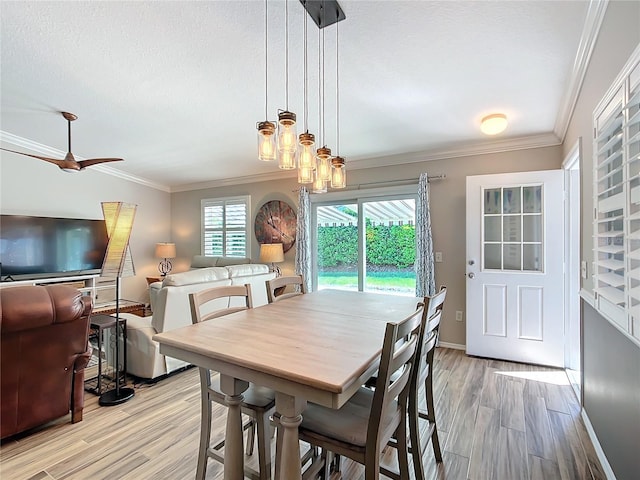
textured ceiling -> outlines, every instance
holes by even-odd
[[[126,160],[108,167],[174,190],[202,182],[219,182],[240,177],[267,178],[279,174],[277,166],[256,160],[256,122],[265,120],[265,90],[264,1],[98,2],[14,2],[1,1],[1,113],[2,147],[23,151],[66,151],[66,121],[57,113],[63,110],[79,115],[73,126],[73,151],[79,158],[119,156]],[[479,121],[484,115],[498,111],[508,114],[510,125],[498,139],[513,140],[553,133],[572,81],[572,74],[589,8],[589,1],[341,1],[347,19],[339,24],[339,70],[340,126],[339,151],[354,168],[405,161],[408,154],[437,151],[495,141],[479,133]],[[285,109],[285,2],[269,0],[268,117],[275,120],[278,108]],[[297,113],[301,131],[303,123],[303,29],[305,13],[298,0],[289,1],[289,109]],[[325,30],[325,144],[336,152],[336,26]],[[308,128],[318,139],[318,28],[309,20]],[[2,153],[2,162],[36,162],[32,158]]]

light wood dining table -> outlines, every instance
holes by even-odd
[[[283,429],[279,471],[281,480],[301,480],[300,448],[298,430],[307,401],[333,408],[340,408],[377,369],[382,347],[386,322],[399,321],[411,314],[421,298],[335,290],[321,290],[193,325],[155,335],[153,339],[159,342],[161,353],[219,372],[221,384],[228,405],[225,444],[224,480],[240,480],[244,478],[244,460],[241,409],[242,395],[250,382],[276,390],[276,410],[280,415],[280,425]]]

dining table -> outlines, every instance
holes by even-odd
[[[366,292],[323,289],[192,325],[154,335],[153,339],[159,343],[161,353],[219,373],[221,386],[228,407],[225,436],[224,480],[240,480],[244,478],[244,459],[241,408],[243,393],[251,383],[271,388],[276,392],[276,410],[280,417],[278,428],[282,428],[281,445],[276,446],[280,463],[277,467],[281,480],[300,480],[302,472],[298,431],[308,401],[339,410],[378,368],[386,323],[402,320],[414,312],[421,298]]]

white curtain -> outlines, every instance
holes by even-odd
[[[306,187],[301,187],[299,193],[299,202],[297,218],[296,241],[295,274],[302,275],[305,283],[306,291],[311,292],[311,274],[310,229],[310,204],[309,193]]]
[[[429,191],[428,176],[425,172],[420,175],[418,190],[418,200],[416,210],[416,259],[415,263],[416,277],[416,296],[421,297],[434,295],[435,291],[434,262],[433,245],[430,216],[429,201]]]

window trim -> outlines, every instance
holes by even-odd
[[[207,230],[205,226],[205,207],[215,204],[223,203],[226,209],[226,204],[230,202],[237,202],[242,201],[246,207],[246,216],[244,232],[245,232],[245,257],[250,259],[252,250],[252,239],[250,222],[251,222],[251,195],[238,195],[236,196],[220,197],[201,199],[201,206],[200,210],[201,216],[201,246],[200,250],[202,255],[205,255],[205,234]],[[223,257],[227,257],[226,246],[226,233],[227,231],[226,222],[223,228]],[[232,229],[235,231],[239,231],[239,229]],[[232,258],[239,258],[237,257],[229,257]]]

